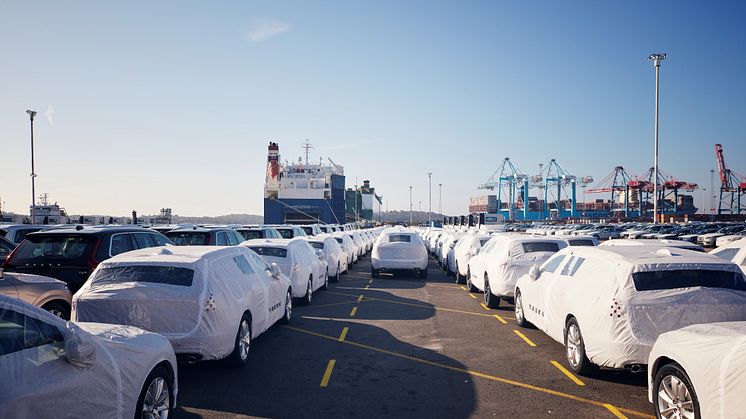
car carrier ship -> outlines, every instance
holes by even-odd
[[[264,193],[264,222],[268,224],[299,224],[318,223],[341,224],[345,222],[345,183],[344,168],[329,159],[329,164],[324,164],[322,159],[318,164],[309,162],[309,151],[314,147],[307,141],[301,146],[305,151],[305,161],[299,157],[297,162],[280,162],[279,145],[275,142],[270,142],[268,148],[267,169]]]

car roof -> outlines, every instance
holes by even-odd
[[[236,253],[236,246],[162,246],[135,250],[119,254],[103,262],[102,265],[106,265],[120,263],[163,262],[170,262],[193,263],[201,259],[215,257],[227,254]]]
[[[79,225],[75,226],[71,225],[70,227],[62,227],[39,231],[34,232],[27,235],[28,236],[61,235],[79,234],[86,235],[101,235],[112,232],[141,232],[159,234],[157,231],[137,226],[83,226]]]
[[[571,247],[564,251],[569,252],[581,256],[586,255],[603,257],[605,260],[614,261],[635,265],[668,264],[693,264],[722,265],[731,264],[716,256],[705,253],[687,249],[674,248],[661,246],[662,247],[648,246],[595,246],[593,247]]]
[[[166,233],[173,233],[194,232],[199,232],[203,233],[219,231],[235,231],[234,229],[227,227],[193,227],[187,227],[175,229]]]
[[[245,241],[239,244],[242,246],[259,246],[274,247],[283,248],[288,246],[291,241],[296,239],[284,239],[269,238],[265,239],[253,239]]]

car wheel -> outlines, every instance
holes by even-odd
[[[586,355],[584,343],[580,329],[576,319],[572,316],[567,323],[565,333],[565,341],[567,361],[572,371],[580,375],[591,375],[595,368]]]
[[[292,315],[292,294],[291,289],[288,289],[287,292],[286,296],[285,309],[284,315],[281,320],[281,323],[286,324],[290,322]]]
[[[484,289],[484,303],[487,307],[492,308],[498,308],[500,304],[500,298],[492,294],[489,284],[488,277],[485,273],[484,284],[485,282]]]
[[[42,306],[41,308],[51,313],[52,314],[65,320],[70,320],[70,310],[66,304],[60,301],[50,301]]]
[[[378,269],[371,268],[371,274],[372,278],[379,278],[380,276],[380,270]]]
[[[517,324],[521,327],[527,328],[533,325],[525,319],[524,308],[522,302],[522,296],[520,290],[516,290],[516,293],[514,301],[514,307],[516,320]]]
[[[336,273],[336,274],[333,278],[333,282],[338,282],[341,274],[341,264],[338,262]]]
[[[311,276],[308,281],[306,294],[302,297],[302,301],[304,305],[310,305],[312,301],[313,288],[312,287],[312,276]]]
[[[466,282],[467,290],[472,293],[478,292],[477,291],[478,289],[474,286],[471,280],[471,274],[470,270],[468,271],[467,272]]]
[[[150,373],[146,379],[137,401],[135,417],[145,419],[165,419],[169,417],[173,408],[173,377],[167,368],[162,365],[157,365]]]
[[[428,271],[426,267],[425,269],[419,271],[418,273],[418,277],[421,279],[427,279],[428,275]]]
[[[458,264],[456,264],[455,280],[456,284],[463,284],[465,281],[465,277],[460,274],[460,272]]]
[[[249,314],[245,313],[242,317],[239,325],[235,341],[234,351],[229,356],[229,363],[236,367],[244,367],[248,361],[251,345],[251,318]]]
[[[329,281],[328,268],[325,276],[323,285],[321,287],[322,290],[328,290]]]
[[[654,401],[656,417],[660,419],[677,418],[701,418],[700,409],[697,396],[689,378],[685,371],[677,363],[669,363],[660,368],[655,375],[653,388],[656,393],[654,396]]]

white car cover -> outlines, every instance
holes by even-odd
[[[420,237],[413,230],[395,227],[384,230],[377,239],[374,245],[371,256],[372,269],[408,270],[413,269],[425,270],[427,268],[428,258],[426,249]],[[391,242],[389,237],[402,235],[409,236],[410,241],[401,241]]]
[[[174,399],[178,392],[177,364],[173,350],[167,340],[161,336],[132,327],[107,324],[67,322],[45,311],[13,298],[0,296],[0,313],[9,310],[58,329],[65,343],[50,343],[0,355],[0,417],[17,419],[28,418],[59,417],[134,418],[137,400],[148,375],[160,362],[167,362],[172,366],[174,377]]]
[[[596,365],[619,368],[634,364],[646,364],[650,350],[660,334],[693,324],[726,321],[746,320],[746,282],[738,267],[707,254],[690,250],[636,246],[600,247],[570,247],[558,252],[555,257],[566,256],[553,273],[545,272],[535,282],[526,275],[520,278],[516,286],[522,292],[522,305],[535,307],[537,312],[524,309],[526,319],[559,342],[564,343],[564,330],[567,316],[572,315],[577,319],[581,330],[588,358]],[[638,290],[632,274],[675,270],[717,271],[728,272],[733,281],[740,281],[736,289],[697,286],[662,289]],[[649,279],[650,288],[656,288],[656,279]],[[553,263],[551,259],[542,266],[542,272]],[[689,279],[681,276],[681,283]]]
[[[698,399],[702,418],[744,418],[743,405],[744,389],[746,389],[746,322],[724,322],[693,325],[660,335],[651,351],[649,361],[649,400],[653,403],[653,398],[657,396],[657,391],[653,387],[653,372],[657,370],[658,362],[663,358],[667,358],[681,365],[689,377]]]
[[[137,250],[121,254],[101,263],[81,289],[73,297],[73,321],[94,321],[134,326],[163,335],[170,341],[176,353],[199,355],[201,360],[213,360],[225,358],[234,350],[238,326],[245,311],[249,310],[252,315],[252,338],[258,336],[284,314],[285,295],[290,283],[284,276],[273,280],[282,283],[275,292],[264,290],[258,278],[245,279],[265,268],[254,261],[249,249],[239,246],[224,247],[208,246],[172,246]],[[129,275],[136,275],[142,267],[155,267],[174,270],[166,276],[171,283],[128,281]]]

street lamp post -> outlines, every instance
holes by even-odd
[[[653,61],[655,72],[655,117],[654,150],[654,196],[653,223],[658,224],[658,174],[658,165],[659,123],[659,81],[660,65],[661,61],[667,58],[667,53],[656,53],[649,56],[649,60]]]
[[[409,225],[411,228],[413,220],[412,207],[412,186],[409,186],[409,206],[410,218]]]
[[[432,205],[432,185],[431,178],[432,172],[428,172],[429,184],[429,201],[428,222],[428,227],[431,226]]]
[[[442,183],[440,183],[438,184],[439,188],[439,213],[442,217],[443,212],[442,211]]]
[[[34,154],[34,130],[33,126],[35,115],[36,117],[37,112],[32,110],[26,110],[26,111],[30,118],[30,132],[31,154],[31,168],[32,190],[31,217],[31,223],[36,225],[35,218],[36,214],[35,207],[35,181],[36,173],[35,175]]]

